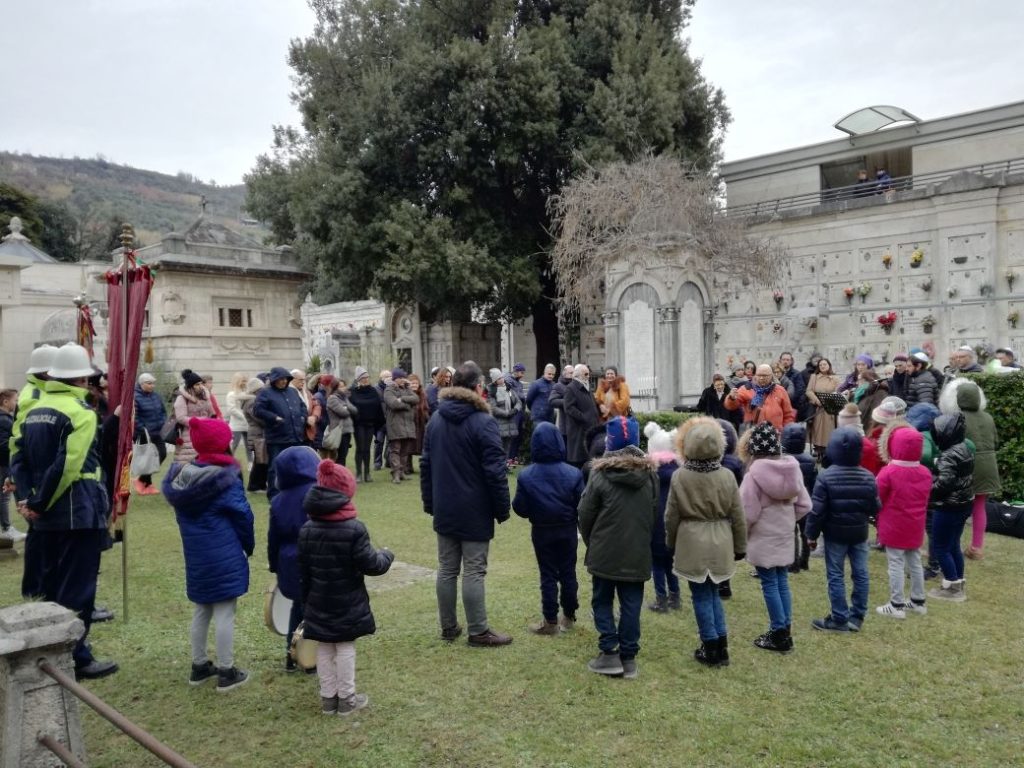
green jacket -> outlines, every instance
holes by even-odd
[[[658,479],[653,466],[639,448],[629,446],[621,450],[608,453],[602,458],[593,461],[589,479],[578,507],[579,527],[586,548],[585,565],[592,575],[611,580],[642,583],[651,577],[651,539],[658,511]]]
[[[981,390],[973,381],[960,385],[957,391],[957,404],[965,416],[967,437],[976,447],[973,481],[973,488],[975,495],[993,495],[1001,492],[1001,485],[997,461],[998,438],[994,418],[983,409]]]
[[[21,426],[28,412],[40,399],[45,389],[45,381],[36,377],[35,375],[30,374],[26,376],[27,382],[20,392],[18,397],[15,418],[9,443],[10,452],[13,458],[16,448],[16,441],[21,433]]]

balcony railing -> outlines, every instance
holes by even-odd
[[[892,178],[883,182],[869,179],[867,183],[856,184],[770,200],[728,207],[726,215],[758,218],[771,217],[784,212],[799,210],[809,214],[848,209],[878,203],[892,202],[923,194],[929,186],[937,185],[960,173],[966,172],[986,176],[1024,174],[1024,157],[963,167],[954,169]]]

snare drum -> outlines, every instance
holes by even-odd
[[[286,636],[293,601],[283,595],[275,582],[265,590],[264,616],[266,627],[280,636]]]

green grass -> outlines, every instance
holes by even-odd
[[[704,670],[691,659],[697,636],[690,608],[664,616],[644,612],[638,680],[603,679],[586,671],[585,663],[596,651],[596,633],[586,619],[570,634],[552,638],[530,636],[525,626],[539,615],[537,577],[527,522],[515,517],[500,527],[492,546],[487,601],[492,625],[516,638],[507,649],[476,649],[439,642],[432,580],[371,595],[379,632],[357,643],[357,686],[371,697],[370,708],[348,719],[320,716],[316,677],[283,673],[283,640],[262,625],[262,591],[268,581],[265,547],[267,508],[264,496],[252,494],[259,546],[251,562],[252,588],[240,602],[236,631],[236,662],[254,674],[252,683],[228,695],[188,686],[190,605],[185,598],[180,541],[172,512],[158,496],[135,500],[129,527],[130,622],[122,621],[120,547],[104,556],[99,598],[118,613],[118,621],[93,628],[93,644],[99,658],[117,658],[120,673],[88,685],[116,708],[200,766],[634,766],[878,766],[987,766],[1021,764],[1024,712],[1024,602],[1020,585],[1024,542],[990,535],[984,562],[968,564],[969,601],[960,605],[929,601],[929,615],[898,621],[870,615],[860,635],[840,636],[812,632],[808,622],[827,611],[822,560],[812,560],[812,571],[793,577],[795,653],[782,657],[755,649],[750,641],[766,628],[766,613],[757,583],[742,565],[734,581],[735,598],[726,604],[733,661],[728,669]],[[433,568],[436,564],[434,535],[418,501],[418,482],[395,487],[379,472],[376,483],[361,487],[355,501],[376,545],[389,545],[399,560]],[[90,766],[160,766],[159,762],[88,710],[83,716]],[[16,603],[20,562],[0,562],[0,604]],[[872,608],[887,598],[884,555],[871,553]],[[581,618],[587,615],[590,591],[580,548]]]

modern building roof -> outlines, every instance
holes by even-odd
[[[857,110],[845,116],[834,124],[835,128],[852,136],[874,132],[899,122],[920,122],[920,119],[901,108],[889,105],[876,105]]]
[[[8,227],[11,232],[0,241],[0,258],[4,257],[22,260],[28,260],[29,264],[40,263],[56,263],[58,261],[32,244],[30,240],[22,234],[23,224],[20,218],[16,216],[11,218]]]

